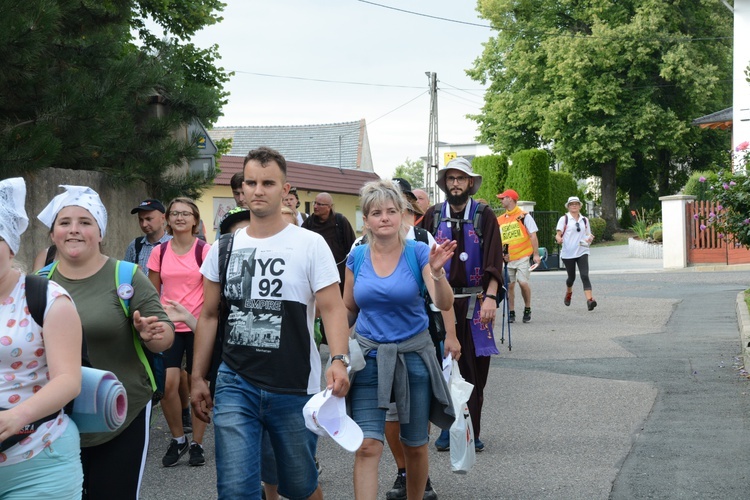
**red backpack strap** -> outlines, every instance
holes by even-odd
[[[195,259],[197,263],[199,268],[202,266],[203,260],[203,250],[206,244],[206,242],[200,239],[197,239],[197,243],[195,247]]]

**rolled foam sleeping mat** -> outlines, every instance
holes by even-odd
[[[123,385],[112,372],[86,367],[82,367],[82,386],[79,396],[75,398],[70,418],[76,423],[80,433],[110,432],[115,431],[124,423],[127,412],[127,395]]]

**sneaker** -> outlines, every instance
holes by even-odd
[[[593,299],[591,299],[587,301],[587,303],[588,311],[592,311],[597,305],[597,302]]]
[[[567,292],[564,299],[564,303],[566,306],[570,306],[571,302],[572,295],[572,291],[568,292]]]
[[[196,443],[191,443],[189,450],[189,466],[201,466],[205,464],[204,450],[200,444]]]
[[[509,311],[508,322],[509,323],[514,323],[515,321],[515,311]]]
[[[192,422],[189,408],[182,410],[182,418],[183,432],[186,434],[192,433]]]
[[[523,323],[527,323],[531,321],[531,309],[529,308],[525,308],[524,310],[523,317],[522,319]]]
[[[406,481],[405,474],[397,473],[397,476],[392,488],[392,489],[386,492],[386,500],[406,500],[407,498]]]
[[[438,497],[437,494],[433,488],[431,484],[431,482],[429,477],[428,475],[425,491],[423,496],[423,500],[437,500]]]
[[[318,476],[320,476],[322,472],[322,466],[321,468],[318,458],[317,460],[317,456],[315,457],[314,457],[316,469]]]
[[[477,437],[475,440],[475,452],[479,453],[480,452],[484,451],[485,447],[484,443],[479,439]]]
[[[176,465],[179,460],[188,450],[190,444],[186,439],[184,443],[179,444],[176,439],[172,439],[165,455],[162,460],[163,467],[171,467]]]
[[[438,439],[436,440],[435,444],[437,451],[450,451],[450,436],[449,431],[442,430],[440,435]]]

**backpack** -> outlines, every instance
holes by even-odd
[[[406,240],[405,255],[407,264],[415,279],[420,289],[420,295],[424,298],[425,308],[429,321],[428,329],[434,345],[438,345],[445,340],[446,332],[441,310],[434,310],[431,305],[432,300],[427,291],[419,265],[417,258],[415,249],[416,243],[411,240]],[[364,237],[353,251],[354,260],[353,273],[355,282],[365,258],[365,248],[358,248],[367,241]],[[427,235],[427,231],[423,229],[414,227],[416,240],[428,244]]]
[[[562,232],[564,234],[566,230],[568,223],[568,216],[566,213],[564,216],[564,226]],[[584,224],[584,229],[588,231],[588,221],[586,217],[582,215],[581,216],[582,220],[583,218]]]
[[[155,405],[164,396],[166,377],[166,370],[163,353],[153,353],[149,350],[144,348],[138,332],[131,323],[131,329],[133,333],[134,345],[137,355],[144,367],[149,379],[153,393],[152,401]],[[121,260],[116,261],[115,280],[116,290],[123,286],[132,286],[132,279],[138,268],[137,264]],[[44,303],[37,306],[38,302],[33,305],[28,301],[31,297],[32,302],[37,301],[40,295],[36,288],[38,284],[31,284],[35,291],[30,295],[27,289],[27,300],[30,312],[35,308],[40,307],[42,318],[46,304],[46,282],[44,290]],[[38,277],[51,278],[59,262],[54,262],[37,271]],[[130,307],[130,299],[123,299],[118,292],[118,298],[126,318],[131,318]],[[82,366],[90,366],[87,349],[84,336],[82,339]],[[32,317],[37,320],[32,312]],[[44,324],[37,322],[40,326]]]
[[[216,376],[220,364],[222,360],[223,342],[226,324],[230,311],[230,307],[224,295],[228,266],[233,247],[234,233],[227,233],[221,235],[218,241],[219,247],[218,254],[219,266],[220,300],[219,311],[219,320],[213,348],[210,367],[206,377],[209,382],[210,393],[212,398],[214,397]]]
[[[480,248],[483,248],[483,232],[481,222],[481,217],[483,212],[487,205],[481,202],[477,204],[476,209],[471,220],[463,219],[443,218],[444,201],[435,205],[433,216],[433,222],[432,233],[434,237],[437,234],[439,225],[443,221],[455,222],[461,224],[466,223],[470,223],[473,225],[475,233],[479,239]]]
[[[134,239],[135,259],[134,258],[135,263],[139,263],[139,257],[144,245],[143,240],[144,237],[138,237]]]
[[[202,265],[203,261],[203,250],[206,244],[207,244],[204,240],[197,238],[197,243],[195,247],[194,256],[199,269]],[[159,243],[160,253],[159,262],[161,270],[163,260],[167,249],[167,243],[169,242]]]

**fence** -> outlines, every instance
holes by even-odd
[[[715,201],[697,201],[686,204],[687,244],[687,260],[689,264],[709,263],[722,264],[739,264],[750,263],[750,250],[734,242],[731,235],[720,237],[718,232],[709,225],[701,230],[700,226],[709,218],[709,214],[717,212],[716,208],[717,204]]]

